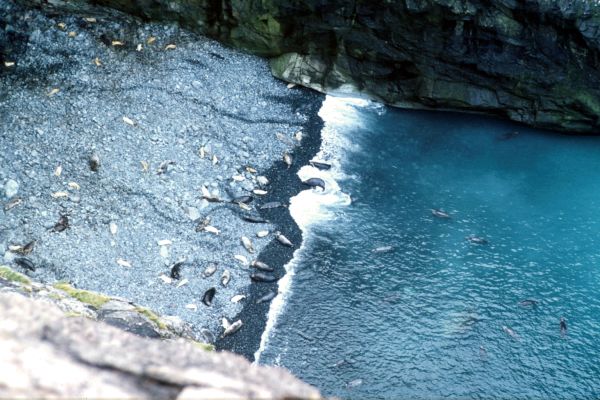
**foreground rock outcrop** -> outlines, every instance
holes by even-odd
[[[33,281],[28,277],[6,266],[0,265],[0,293],[16,293],[40,302],[54,305],[69,317],[84,317],[88,319],[100,321],[143,337],[170,339],[183,338],[194,341],[195,337],[191,326],[178,317],[172,316],[160,316],[148,308],[122,298],[109,296],[95,292],[76,288],[65,282],[57,282],[53,284],[46,284]],[[208,349],[212,349],[213,345],[198,343]]]
[[[55,397],[199,399],[282,398],[321,398],[317,390],[299,381],[283,369],[253,366],[241,357],[230,354],[209,352],[185,340],[165,341],[143,338],[86,318],[65,316],[56,306],[15,293],[0,293],[0,371],[0,398],[29,397],[42,398]]]
[[[592,1],[507,0],[492,2],[480,0],[365,1],[325,0],[214,1],[148,0],[125,1],[117,0],[99,0],[92,3],[107,5],[150,19],[175,20],[190,28],[251,52],[273,58],[272,69],[275,76],[325,92],[361,92],[386,103],[402,107],[447,109],[480,112],[499,115],[534,126],[571,132],[600,133],[600,74],[598,70],[600,55],[600,7]],[[77,2],[42,1],[46,7],[76,7]],[[30,5],[41,2],[30,0],[20,0]]]

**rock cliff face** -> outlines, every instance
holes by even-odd
[[[360,92],[389,104],[403,107],[447,109],[480,112],[503,116],[534,126],[555,129],[573,133],[600,133],[600,75],[598,71],[600,48],[600,8],[590,0],[569,1],[547,0],[401,0],[218,0],[97,0],[92,3],[114,7],[150,19],[172,20],[229,44],[272,59],[272,69],[275,76],[325,92]],[[51,5],[64,7],[62,0],[48,0]],[[33,0],[20,0],[31,5]]]

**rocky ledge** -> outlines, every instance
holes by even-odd
[[[0,327],[0,398],[30,397],[43,398],[54,397],[135,398],[193,399],[288,398],[321,398],[317,390],[299,381],[283,369],[253,366],[241,357],[232,354],[211,352],[186,340],[163,341],[141,337],[83,317],[65,315],[59,308],[40,299],[28,298],[16,292],[0,292],[0,313],[3,321]]]
[[[492,2],[480,0],[363,1],[325,0],[212,1],[152,0],[98,0],[93,2],[113,7],[151,19],[172,20],[234,46],[271,58],[274,76],[326,92],[360,92],[391,105],[413,108],[449,109],[495,114],[534,126],[574,133],[600,133],[600,74],[598,69],[600,56],[600,8],[594,1],[506,0]],[[28,5],[44,3],[44,7],[77,7],[77,2],[20,0]]]

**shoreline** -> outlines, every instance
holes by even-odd
[[[257,300],[269,293],[278,291],[278,281],[286,274],[285,265],[293,259],[295,251],[301,247],[303,242],[302,232],[290,214],[288,206],[270,209],[258,210],[260,215],[274,225],[294,244],[293,248],[283,246],[275,238],[257,255],[257,259],[266,263],[275,269],[274,275],[279,279],[275,282],[265,283],[257,282],[250,284],[247,300],[241,311],[231,322],[240,319],[244,325],[236,334],[223,338],[219,338],[215,343],[216,349],[230,351],[243,356],[249,360],[254,362],[254,353],[259,349],[262,335],[266,327],[271,301],[256,304]],[[323,95],[303,87],[298,87],[291,90],[302,91],[302,100],[291,99],[294,108],[310,116],[302,128],[303,136],[301,143],[294,149],[292,166],[288,169],[282,159],[276,160],[270,168],[262,174],[270,180],[269,194],[263,198],[262,203],[277,201],[288,205],[291,198],[308,187],[303,186],[297,174],[300,168],[307,164],[318,152],[321,147],[322,139],[321,133],[324,123],[319,115],[324,99]]]

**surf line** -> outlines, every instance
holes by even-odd
[[[295,251],[291,260],[284,266],[286,273],[278,282],[278,293],[271,303],[268,312],[266,325],[261,337],[260,345],[254,356],[254,363],[260,363],[262,354],[266,348],[272,335],[276,331],[277,321],[284,310],[291,292],[293,277],[296,273],[296,269],[304,259],[303,254],[309,248],[312,237],[312,227],[320,221],[327,221],[335,218],[335,208],[351,205],[351,197],[342,191],[337,181],[345,178],[340,166],[340,161],[344,150],[351,147],[348,132],[350,127],[355,127],[360,124],[357,114],[357,107],[366,106],[371,103],[358,99],[327,96],[319,113],[325,124],[322,130],[322,144],[319,152],[313,160],[329,164],[332,168],[319,168],[318,164],[303,166],[298,173],[299,178],[304,182],[314,178],[320,178],[325,184],[325,189],[313,187],[303,191],[290,199],[289,211],[302,233],[302,242],[300,247]]]

